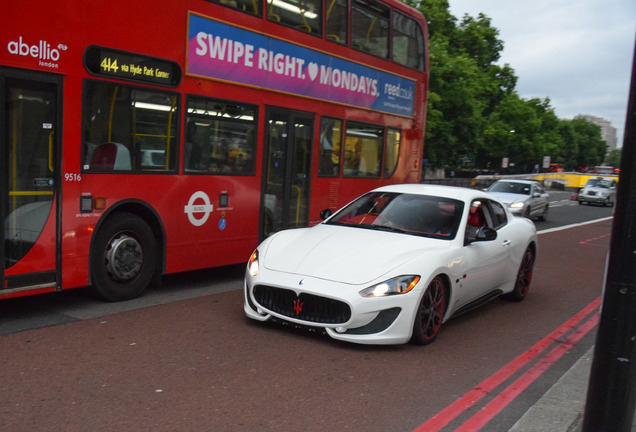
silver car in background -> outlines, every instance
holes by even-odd
[[[548,214],[549,204],[549,196],[545,191],[542,185],[537,181],[531,180],[501,179],[492,184],[486,191],[493,195],[506,206],[515,215],[521,216],[532,219],[546,220]]]
[[[594,177],[589,179],[583,189],[579,192],[578,199],[578,204],[589,203],[597,203],[609,206],[613,206],[616,198],[616,186],[617,184],[616,179],[605,177]]]

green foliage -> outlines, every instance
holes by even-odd
[[[601,138],[598,127],[584,120],[559,120],[550,104],[549,98],[524,100],[515,91],[517,79],[514,70],[508,65],[496,65],[504,46],[497,29],[492,27],[490,18],[480,13],[476,18],[466,15],[460,21],[450,13],[448,0],[432,0],[422,3],[406,0],[406,3],[418,8],[427,19],[429,27],[429,47],[430,67],[427,127],[424,154],[431,165],[448,168],[459,168],[469,161],[479,169],[499,171],[503,157],[507,157],[515,166],[509,170],[516,172],[532,172],[547,154],[553,162],[564,163],[568,169],[599,164],[603,161],[607,146]]]
[[[618,168],[620,167],[621,163],[622,150],[620,147],[619,149],[615,149],[611,151],[610,152],[606,159],[606,164],[613,167]]]

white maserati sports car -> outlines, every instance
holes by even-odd
[[[517,302],[527,297],[537,253],[537,235],[533,222],[524,218],[513,217],[506,207],[486,192],[466,188],[413,184],[382,187],[362,195],[335,213],[323,212],[324,221],[314,227],[285,230],[272,235],[262,242],[249,259],[244,284],[244,311],[249,318],[261,321],[272,320],[326,332],[332,338],[362,344],[397,344],[412,341],[418,344],[428,344],[434,341],[446,320],[500,296]]]

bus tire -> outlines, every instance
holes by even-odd
[[[93,288],[100,297],[108,301],[123,301],[138,297],[150,283],[154,277],[157,263],[156,250],[156,240],[152,231],[143,219],[130,213],[119,213],[110,218],[98,232],[94,244],[92,253],[91,270]]]

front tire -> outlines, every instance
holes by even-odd
[[[138,297],[150,283],[154,276],[157,264],[156,247],[156,240],[150,227],[139,217],[129,213],[119,213],[108,220],[98,232],[94,243],[91,260],[92,278],[93,287],[99,296],[108,301],[122,301]]]
[[[434,341],[441,328],[443,319],[446,309],[447,297],[445,285],[441,277],[437,276],[432,280],[424,293],[417,310],[413,329],[412,342],[421,345],[428,345]]]
[[[518,271],[513,291],[505,296],[506,299],[517,302],[521,302],[526,298],[531,282],[535,258],[532,250],[529,247],[525,252]]]

